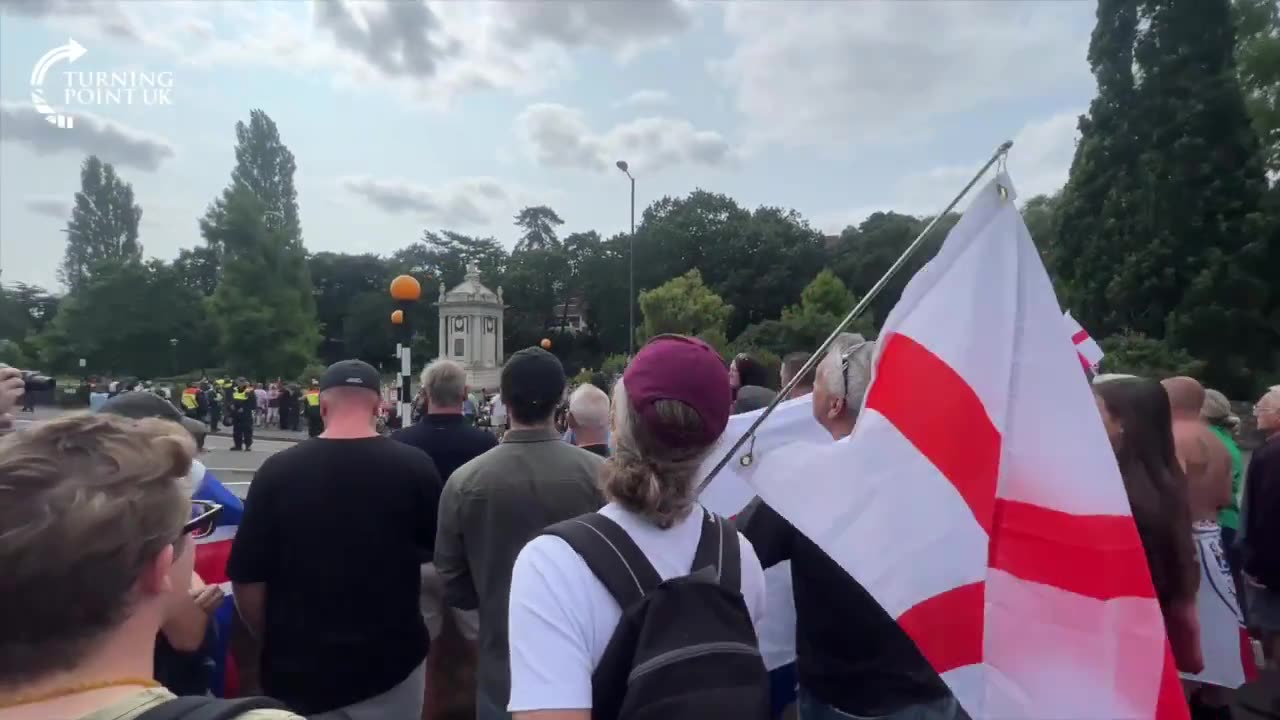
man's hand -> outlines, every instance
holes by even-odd
[[[5,366],[0,368],[0,415],[8,414],[16,407],[24,392],[25,384],[20,369]]]
[[[208,585],[198,589],[191,589],[191,595],[193,600],[198,607],[207,614],[213,614],[221,604],[225,596],[224,592],[218,585]]]

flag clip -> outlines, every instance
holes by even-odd
[[[739,460],[740,465],[744,468],[751,466],[754,460],[753,456],[755,437],[753,434],[750,438],[747,450]]]

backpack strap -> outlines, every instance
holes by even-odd
[[[662,579],[625,530],[604,515],[597,513],[589,513],[550,526],[542,533],[562,538],[576,551],[623,609],[631,607],[661,583]]]
[[[250,697],[231,700],[201,696],[184,696],[164,703],[145,712],[134,720],[233,720],[252,710],[261,709],[287,709],[285,705],[271,698],[265,697]]]
[[[691,575],[705,569],[713,572],[720,585],[735,592],[741,592],[741,559],[738,532],[734,524],[704,509],[703,516],[702,530],[691,570]]]

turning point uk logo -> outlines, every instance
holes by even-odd
[[[61,91],[60,101],[63,106],[158,105],[172,105],[173,72],[115,71],[110,72],[65,70],[53,76],[65,78],[65,86],[59,88],[54,80],[45,85],[50,70],[58,63],[65,60],[68,65],[75,63],[89,51],[73,39],[68,37],[68,42],[45,53],[36,64],[31,75],[31,96],[33,107],[44,116],[46,121],[57,128],[69,129],[74,127],[74,118],[67,109],[56,109],[49,101],[49,97],[56,98]]]

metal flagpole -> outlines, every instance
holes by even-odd
[[[997,162],[1007,154],[1013,143],[1007,141],[998,147],[990,158],[946,207],[936,215],[838,325],[820,346],[777,394],[741,437],[734,443],[698,486],[697,493],[701,493],[728,463],[735,453],[753,437],[760,426],[806,374],[818,364],[835,340],[864,310],[917,250],[942,217],[953,210],[966,195]],[[742,466],[749,466],[754,459],[750,450],[741,459]]]

